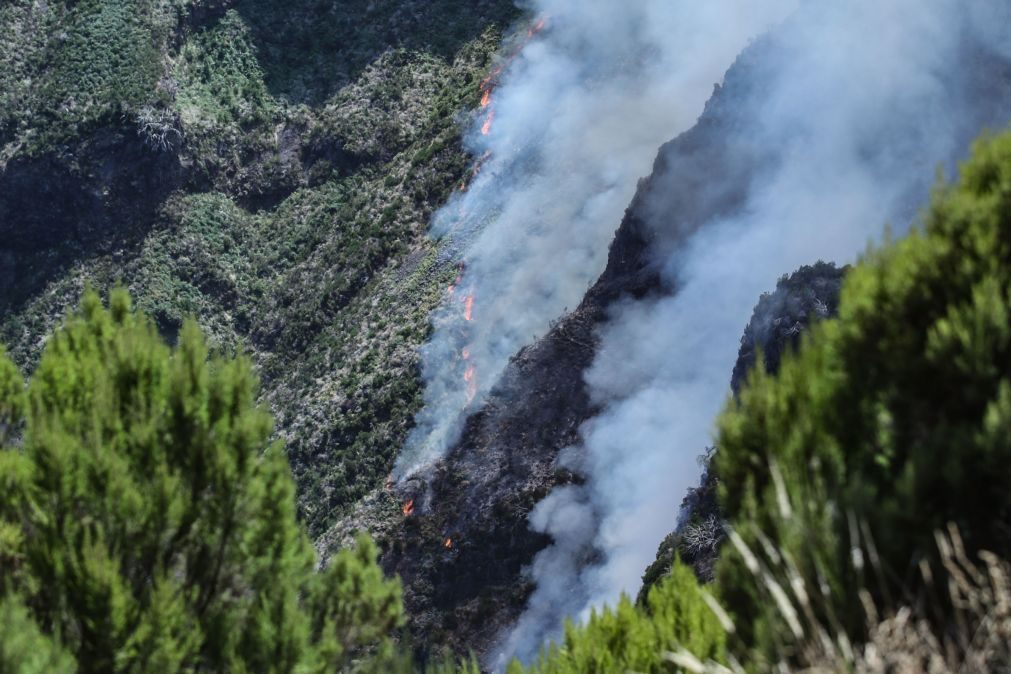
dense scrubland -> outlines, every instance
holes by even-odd
[[[37,363],[46,336],[78,301],[87,282],[104,289],[120,282],[169,340],[175,340],[186,316],[194,316],[214,350],[248,353],[263,380],[259,398],[270,406],[296,475],[300,514],[316,537],[351,505],[382,485],[420,401],[416,351],[428,333],[428,317],[457,271],[439,258],[425,231],[432,212],[467,179],[471,161],[462,148],[461,129],[481,95],[479,86],[518,11],[510,0],[480,0],[461,13],[454,1],[364,1],[335,3],[316,0],[279,4],[265,0],[88,0],[83,2],[14,0],[0,6],[0,341],[25,374]]]

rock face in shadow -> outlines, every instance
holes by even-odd
[[[92,247],[93,243],[118,237],[133,223],[146,222],[152,217],[166,196],[180,185],[182,173],[178,156],[172,149],[161,151],[149,148],[134,129],[108,127],[99,131],[65,155],[49,154],[36,158],[15,160],[0,171],[0,235],[4,248],[16,251],[32,251],[62,243],[73,242],[78,246]]]
[[[0,265],[0,274],[6,274],[12,282],[0,287],[0,310],[7,309],[21,298],[36,292],[45,280],[54,276],[66,265],[96,252],[106,252],[118,246],[128,246],[146,231],[167,197],[183,183],[184,173],[177,151],[171,147],[161,150],[149,147],[133,127],[104,127],[71,148],[31,158],[19,158],[0,168],[0,256],[8,260],[9,265]],[[30,268],[39,264],[38,255],[42,253],[47,270],[36,283],[31,283],[38,274]]]
[[[761,353],[765,369],[771,373],[778,371],[784,355],[799,345],[802,336],[813,322],[837,315],[841,288],[848,267],[839,268],[830,263],[820,262],[804,267],[780,279],[774,292],[762,294],[741,339],[741,345],[731,378],[731,391],[737,396]],[[723,516],[717,500],[719,478],[712,466],[712,459],[719,448],[707,448],[700,458],[704,471],[698,487],[691,490],[682,501],[681,514],[675,530],[660,544],[656,561],[645,571],[638,601],[644,601],[649,589],[667,574],[676,555],[693,568],[700,581],[711,582],[723,537]]]

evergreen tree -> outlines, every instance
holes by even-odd
[[[955,185],[938,189],[918,231],[868,254],[845,281],[838,319],[820,323],[774,378],[758,368],[737,403],[732,401],[720,420],[717,462],[723,504],[744,545],[724,555],[718,580],[724,598],[736,614],[748,642],[789,652],[789,622],[753,575],[762,576],[761,559],[783,561],[807,588],[822,588],[815,606],[821,621],[861,638],[866,618],[858,590],[866,590],[880,603],[911,601],[924,563],[929,565],[936,552],[934,532],[953,522],[962,533],[968,553],[985,548],[1007,558],[1011,553],[1011,492],[1006,481],[1011,472],[1011,134],[980,140]],[[747,548],[763,553],[748,560]]]
[[[0,674],[72,674],[75,670],[73,658],[42,633],[37,624],[33,621],[26,608],[14,598],[6,598],[0,601],[0,648]]]
[[[211,357],[200,331],[191,321],[183,328],[176,348],[165,346],[148,317],[132,311],[126,291],[115,290],[106,310],[95,293],[88,290],[79,309],[50,339],[27,389],[13,365],[0,353],[0,437],[10,448],[0,452],[0,590],[5,624],[38,625],[31,629],[0,632],[0,653],[17,652],[25,638],[43,643],[41,632],[64,647],[82,672],[172,672],[190,670],[241,672],[335,671],[365,647],[389,648],[388,633],[403,620],[399,584],[383,579],[372,543],[363,537],[355,550],[341,551],[326,570],[316,573],[314,552],[295,515],[294,487],[282,448],[271,440],[271,416],[255,405],[257,382],[247,359]],[[10,603],[21,597],[27,610]]]

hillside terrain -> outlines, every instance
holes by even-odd
[[[660,148],[651,176],[643,180],[611,244],[607,268],[576,309],[558,321],[548,334],[517,354],[485,405],[468,419],[461,439],[432,473],[397,486],[399,503],[427,503],[396,522],[377,516],[378,501],[361,505],[320,542],[323,547],[345,543],[355,529],[368,528],[378,536],[384,569],[404,578],[405,602],[415,632],[426,648],[447,644],[460,653],[472,649],[489,661],[504,632],[521,616],[536,585],[530,573],[538,554],[551,544],[551,537],[530,528],[530,513],[555,487],[581,484],[586,478],[559,459],[563,450],[580,445],[585,423],[601,411],[593,401],[585,376],[600,348],[600,331],[616,305],[629,298],[648,299],[676,296],[680,288],[661,270],[667,253],[682,245],[704,226],[745,213],[752,184],[786,160],[781,149],[754,143],[749,134],[766,100],[762,84],[781,56],[784,37],[772,32],[747,48],[729,70],[694,127]],[[834,311],[840,271],[819,266],[800,271],[794,278],[795,291],[779,292],[760,302],[758,311],[776,314],[769,325],[759,315],[744,335],[738,364],[727,362],[726,381],[739,388],[759,346],[767,349],[768,366],[774,370],[788,338],[801,333],[811,313]],[[962,62],[952,70],[965,75],[946,83],[954,92],[978,102],[973,123],[975,129],[1005,124],[1011,116],[1011,61],[969,41]],[[915,140],[918,129],[909,129],[900,146],[918,159]],[[581,564],[590,566],[602,552],[588,545],[582,552]],[[791,321],[785,341],[775,335],[775,318]],[[713,557],[698,559],[700,576],[710,577]],[[672,539],[660,551],[660,569],[667,567]],[[966,128],[959,147],[965,147],[977,132]],[[915,206],[901,214],[914,218]],[[647,573],[655,580],[657,567]],[[696,455],[705,449],[689,448]]]
[[[140,333],[167,373],[176,352],[208,358],[191,318],[206,337],[213,372],[225,371],[240,353],[242,413],[256,419],[257,436],[242,446],[240,465],[255,465],[281,439],[295,483],[289,488],[283,460],[270,464],[280,510],[265,496],[254,517],[282,521],[274,535],[296,541],[298,578],[278,589],[276,618],[297,603],[304,661],[333,646],[318,620],[336,620],[352,635],[340,661],[380,654],[408,670],[472,653],[486,671],[504,667],[503,640],[523,618],[538,587],[537,560],[558,541],[533,523],[533,513],[555,490],[588,490],[588,430],[613,401],[594,391],[591,372],[605,354],[608,327],[631,305],[661,306],[690,287],[682,253],[727,222],[748,222],[760,197],[807,147],[803,133],[781,139],[768,121],[770,88],[804,75],[782,66],[795,55],[797,18],[756,39],[737,57],[693,126],[663,145],[614,232],[605,269],[577,306],[515,354],[490,394],[472,400],[461,436],[438,462],[397,482],[390,472],[424,402],[419,351],[432,334],[431,316],[466,274],[456,248],[427,236],[434,214],[477,175],[483,160],[469,155],[464,140],[503,72],[504,63],[546,27],[506,0],[270,0],[6,0],[0,9],[0,339],[14,367],[0,355],[0,441],[29,447],[46,467],[45,408],[39,402],[24,422],[21,377],[48,371],[45,385],[61,392],[59,367],[90,377],[91,358],[42,369],[58,326],[85,299],[73,328],[104,344],[103,325],[130,317],[123,345]],[[776,518],[783,499],[777,468],[760,463],[780,439],[748,413],[794,430],[775,395],[811,405],[804,430],[844,417],[807,400],[802,375],[818,381],[814,365],[792,361],[794,351],[815,358],[851,347],[843,373],[862,371],[861,349],[877,348],[872,333],[835,343],[832,330],[878,328],[909,361],[948,352],[949,375],[979,396],[968,414],[953,396],[919,392],[921,369],[895,370],[879,348],[870,364],[881,399],[866,401],[835,378],[819,384],[855,422],[852,475],[880,477],[881,493],[915,482],[883,448],[927,447],[929,411],[965,447],[997,447],[1008,400],[1006,334],[973,340],[994,326],[962,324],[980,313],[1006,319],[1002,220],[1007,180],[985,148],[961,188],[973,210],[939,188],[936,210],[918,216],[935,175],[951,175],[975,136],[1011,122],[1011,54],[967,33],[955,41],[957,60],[930,76],[931,90],[959,103],[957,114],[931,107],[922,125],[907,121],[899,105],[854,132],[853,159],[870,183],[900,167],[910,175],[881,206],[881,218],[934,223],[930,251],[951,268],[909,271],[966,276],[948,299],[942,280],[929,276],[932,297],[910,296],[898,276],[871,299],[908,302],[903,325],[875,324],[856,285],[845,313],[846,285],[887,273],[887,252],[851,267],[799,257],[805,241],[775,239],[793,262],[730,332],[741,348],[725,371],[727,410],[719,428],[732,450],[661,443],[669,454],[702,453],[701,478],[677,512],[657,513],[668,535],[645,574],[639,599],[614,609],[619,625],[683,624],[676,611],[690,612],[707,658],[760,650],[785,632],[743,576],[740,547],[726,553],[724,522],[782,526],[784,547],[805,538]],[[312,574],[341,583],[347,566],[381,589],[380,626],[359,640],[335,593]],[[41,512],[28,488],[15,509],[0,498],[0,515],[20,524],[0,529],[0,577]],[[700,607],[710,597],[699,583],[729,588],[724,598],[749,620],[736,634]],[[229,550],[235,587],[220,588],[215,570],[200,593],[246,602],[242,545]],[[590,506],[591,536],[573,549],[579,573],[608,557],[597,538],[605,518]],[[793,488],[809,496],[803,451],[789,445],[783,456]],[[160,615],[148,591],[148,566],[137,564],[121,592],[143,587],[143,610]],[[901,502],[880,517],[908,524],[906,538],[920,547],[934,530],[914,531]],[[624,644],[622,629],[591,624],[588,632],[570,632],[594,653],[596,629]],[[825,559],[842,549],[838,518],[823,530]],[[830,236],[832,217],[816,207],[802,226]],[[39,607],[0,603],[0,628]],[[729,278],[764,254],[758,248],[719,267]],[[62,637],[35,613],[25,624],[57,645]],[[863,507],[865,493],[843,481],[835,496]],[[202,539],[188,566],[203,569],[215,555]],[[148,475],[139,459],[130,492],[139,503]],[[674,671],[666,652],[652,655],[647,671]],[[89,415],[135,421],[111,404]],[[151,524],[149,547],[176,554]],[[909,422],[899,441],[890,435],[892,413]],[[919,409],[886,397],[901,384]],[[132,370],[111,378],[133,397]],[[92,289],[118,297],[105,315]],[[43,584],[31,578],[18,593],[45,595]],[[691,361],[698,354],[668,349],[662,359]],[[270,593],[271,582],[254,568],[256,592]],[[696,484],[694,474],[665,476],[671,485]],[[926,347],[905,334],[902,325],[921,327]],[[991,483],[977,506],[1001,501]],[[899,495],[921,505],[929,500],[913,488]],[[130,351],[114,338],[103,358]],[[939,506],[928,526],[940,528],[948,512]],[[45,610],[71,623],[55,598]],[[284,542],[261,546],[283,561]],[[986,535],[999,542],[1002,512]],[[173,427],[174,444],[187,446],[186,432]],[[637,359],[640,344],[629,341],[626,357]],[[977,262],[962,267],[952,249]],[[126,506],[109,521],[130,521]],[[258,477],[245,486],[263,497]],[[956,512],[956,497],[936,501]],[[203,621],[204,605],[186,606]],[[130,546],[109,538],[116,554]],[[257,620],[242,612],[251,635]],[[87,522],[74,535],[87,540]]]
[[[427,338],[429,313],[457,271],[437,261],[435,244],[424,237],[430,216],[467,177],[471,161],[462,149],[461,133],[507,29],[519,15],[511,0],[477,0],[463,13],[453,1],[300,0],[282,5],[265,0],[13,0],[0,7],[0,293],[0,338],[26,373],[37,360],[44,337],[77,301],[86,283],[102,289],[121,282],[170,338],[186,316],[195,315],[217,349],[251,353],[264,381],[263,399],[274,414],[297,476],[300,510],[311,531],[318,534],[341,512],[384,480],[420,400],[416,349]]]

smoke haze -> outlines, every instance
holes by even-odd
[[[544,31],[517,34],[515,41],[530,40],[504,70],[488,104],[475,121],[467,143],[475,156],[485,158],[467,192],[458,192],[433,222],[433,235],[444,239],[443,254],[464,264],[465,271],[442,309],[434,315],[435,334],[422,353],[426,403],[394,471],[400,479],[432,466],[458,438],[464,420],[496,383],[512,355],[547,331],[550,322],[578,304],[586,290],[605,268],[608,246],[641,177],[648,174],[658,146],[693,123],[723,72],[750,38],[787,14],[797,0],[716,0],[703,3],[646,0],[620,4],[611,0],[535,0],[525,6],[544,23]]]
[[[658,296],[612,305],[595,362],[585,376],[595,402],[605,410],[582,427],[583,444],[566,458],[587,476],[586,486],[557,488],[532,512],[531,527],[552,535],[556,543],[538,556],[530,571],[538,584],[527,610],[496,654],[498,667],[512,654],[528,660],[549,636],[557,635],[564,616],[585,616],[590,608],[637,591],[644,568],[654,560],[658,544],[675,524],[681,499],[700,477],[695,458],[710,442],[714,418],[729,394],[729,382],[743,330],[760,293],[773,289],[778,276],[820,259],[848,263],[881,234],[886,221],[901,235],[925,202],[939,165],[949,173],[983,127],[1002,128],[1011,117],[1006,58],[1011,57],[1011,11],[1001,0],[889,0],[851,0],[847,2],[804,2],[786,21],[747,50],[729,74],[700,135],[713,146],[700,157],[673,144],[662,150],[657,172],[637,201],[638,215],[647,221],[665,288]],[[695,44],[706,45],[727,28],[716,22],[709,36],[694,36]],[[734,180],[741,194],[729,199],[726,180]],[[624,6],[631,13],[644,2]],[[673,3],[689,13],[688,3]],[[719,187],[698,189],[708,181]]]

